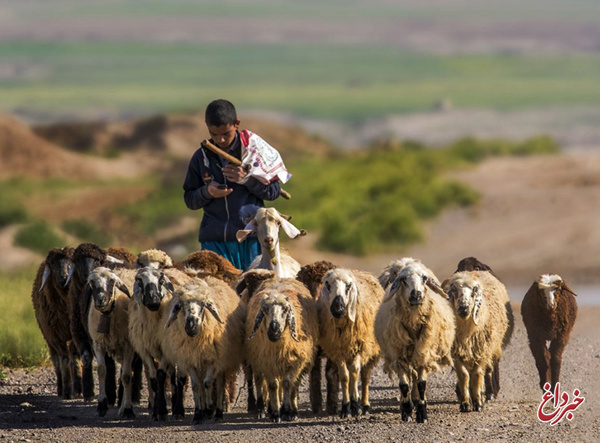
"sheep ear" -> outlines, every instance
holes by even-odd
[[[263,319],[264,315],[264,313],[262,309],[261,309],[258,313],[255,320],[253,330],[251,334],[248,338],[248,340],[252,339],[258,330],[259,327]]]
[[[295,317],[293,308],[289,305],[289,310],[286,318],[286,322],[289,328],[292,339],[298,342],[299,340],[297,336],[296,325]]]
[[[393,284],[389,285],[385,291],[385,295],[383,301],[382,299],[382,303],[385,303],[392,299],[396,293],[397,288],[400,283],[399,277],[398,277],[391,283]]]
[[[476,286],[473,290],[473,292],[475,293],[474,298],[473,316],[472,314],[474,324],[478,326],[479,320],[479,314],[481,306],[483,299],[483,293],[482,293],[480,288]]]
[[[348,314],[348,318],[354,323],[356,321],[356,317],[358,297],[358,290],[356,284],[352,282],[349,292]]]
[[[64,287],[66,287],[68,286],[73,275],[76,267],[74,266],[72,266],[69,271],[67,278],[65,282]]]
[[[167,276],[163,274],[164,281],[162,286],[166,288],[172,294],[173,294],[175,290],[173,284]]]
[[[236,233],[236,238],[239,243],[243,242],[252,232],[253,234],[253,230],[243,229],[245,230],[238,230]]]
[[[219,323],[224,324],[224,322],[221,318],[220,316],[217,308],[213,302],[210,302],[205,305],[206,308],[213,316]]]
[[[46,265],[43,273],[42,280],[40,287],[38,291],[39,292],[41,292],[45,285],[51,273],[51,271],[48,265]]]
[[[573,295],[573,296],[577,296],[577,295],[563,280],[560,285],[561,289]]]
[[[380,275],[378,279],[382,287],[385,288],[390,284],[391,275],[391,271],[388,266],[388,268],[384,269]]]
[[[282,213],[278,211],[276,212],[284,219],[288,221],[290,221],[292,218],[293,217]]]
[[[121,290],[128,298],[131,298],[131,294],[130,294],[129,290],[123,282],[119,279],[118,281],[117,279],[116,285],[120,291]]]
[[[169,316],[168,320],[166,324],[166,328],[170,327],[172,323],[176,320],[178,314],[181,310],[182,307],[180,301],[177,301],[173,306],[169,315]]]
[[[325,300],[328,300],[329,298],[329,291],[325,282],[325,280],[322,284],[320,293],[320,297]]]
[[[428,287],[438,294],[446,299],[449,299],[449,297],[439,285],[435,281],[430,278],[428,278],[427,283],[426,283]]]
[[[288,221],[282,217],[281,222],[281,226],[284,231],[288,236],[289,237],[293,239],[302,236],[306,235],[306,231],[304,230],[300,230]]]

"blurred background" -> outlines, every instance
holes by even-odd
[[[135,252],[157,246],[179,259],[198,248],[197,233],[201,215],[184,207],[182,185],[189,159],[207,134],[203,120],[204,107],[214,98],[227,98],[236,105],[243,127],[256,132],[281,152],[293,177],[286,186],[293,199],[271,203],[308,231],[308,237],[284,245],[303,263],[325,259],[378,274],[391,259],[409,255],[420,258],[443,279],[453,272],[459,260],[472,255],[487,263],[508,284],[512,300],[518,301],[539,273],[560,273],[580,294],[580,303],[598,303],[600,192],[600,3],[593,0],[431,0],[307,1],[277,0],[202,1],[64,0],[0,0],[0,288],[0,365],[31,364],[45,360],[45,349],[33,315],[29,296],[35,272],[50,248],[90,241],[106,246],[123,245]]]

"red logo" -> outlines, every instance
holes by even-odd
[[[578,388],[573,391],[573,400],[571,403],[567,392],[560,393],[560,382],[557,382],[553,393],[549,382],[544,385],[544,393],[542,397],[542,401],[538,407],[537,416],[541,422],[548,423],[553,426],[560,422],[565,417],[570,421],[574,418],[573,412],[585,401],[585,397],[580,397],[580,392]],[[553,398],[552,411],[548,413],[543,410],[547,402]]]

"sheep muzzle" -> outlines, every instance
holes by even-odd
[[[156,285],[151,282],[144,287],[143,292],[143,303],[146,308],[151,311],[154,312],[158,311],[160,307],[162,298],[162,293],[158,289]]]
[[[412,290],[410,293],[409,299],[409,304],[412,306],[419,306],[423,304],[423,292],[418,290]]]
[[[330,309],[331,315],[336,318],[340,318],[344,317],[346,311],[346,307],[343,298],[340,296],[336,296],[332,302]]]
[[[282,331],[280,326],[277,322],[273,321],[269,324],[269,326],[267,332],[267,336],[271,342],[276,342],[280,339],[282,335]]]
[[[188,336],[192,338],[198,335],[199,331],[199,326],[198,319],[194,317],[189,317],[186,319],[185,326],[185,331]]]

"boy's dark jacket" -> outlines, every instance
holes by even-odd
[[[264,200],[274,200],[280,195],[280,185],[278,180],[265,185],[252,177],[243,185],[227,181],[223,175],[221,168],[227,165],[227,161],[210,150],[200,147],[191,158],[184,183],[184,199],[188,208],[194,210],[204,208],[204,213],[199,232],[199,242],[229,241],[236,241],[236,232],[246,226],[244,219],[253,214],[248,212],[248,208],[264,207]],[[208,193],[207,186],[212,180],[226,185],[234,191],[225,198],[214,198]],[[242,140],[248,140],[244,130],[243,137],[238,133],[234,142],[228,153],[240,159]]]

